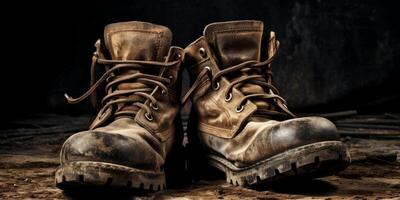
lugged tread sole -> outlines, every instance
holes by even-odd
[[[65,190],[72,190],[84,187],[93,187],[91,188],[101,187],[131,189],[138,189],[144,191],[159,191],[164,190],[166,186],[165,173],[163,172],[158,172],[146,171],[115,164],[101,162],[83,161],[76,161],[78,162],[73,162],[60,166],[56,171],[55,176],[56,186]]]
[[[331,175],[343,170],[350,164],[350,156],[345,145],[339,141],[328,141],[324,142],[320,142],[294,148],[247,167],[239,168],[227,160],[217,155],[208,155],[208,164],[222,171],[226,174],[226,181],[234,185],[243,186],[254,186],[258,184],[276,180],[281,180],[287,178],[296,178],[300,177],[315,178]]]

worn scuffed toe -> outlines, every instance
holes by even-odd
[[[126,166],[138,169],[156,171],[160,171],[161,163],[164,163],[162,156],[157,153],[145,140],[137,135],[133,135],[131,138],[123,135],[110,133],[91,131],[78,133],[70,137],[64,144],[61,151],[61,161],[62,165],[80,161],[89,162],[107,163]]]

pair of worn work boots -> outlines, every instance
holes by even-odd
[[[55,175],[57,187],[64,188],[87,186],[109,186],[134,188],[157,191],[166,188],[166,175],[173,178],[189,168],[201,170],[203,165],[211,166],[225,173],[227,182],[242,186],[252,186],[278,178],[297,177],[319,177],[333,174],[346,168],[351,160],[345,146],[340,140],[335,125],[328,120],[320,117],[308,117],[298,118],[288,109],[286,102],[272,84],[271,64],[280,45],[273,32],[263,39],[264,30],[262,21],[246,21],[215,22],[205,27],[203,35],[184,49],[171,45],[172,33],[167,27],[144,22],[126,22],[111,24],[105,27],[104,39],[96,42],[91,68],[92,76],[91,88],[79,98],[66,97],[70,103],[77,103],[90,96],[97,101],[100,109],[89,130],[77,133],[68,138],[62,147],[60,155],[61,164]],[[181,105],[190,98],[192,105],[187,131],[188,143],[184,152],[182,142],[184,136],[179,112]],[[191,84],[190,88],[181,100],[181,74],[183,67],[189,72]],[[289,79],[286,84],[292,84]],[[102,96],[97,89],[103,92]]]

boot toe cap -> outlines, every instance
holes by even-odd
[[[273,127],[271,137],[271,141],[276,144],[285,144],[291,146],[297,146],[304,145],[317,142],[328,141],[335,141],[340,140],[336,127],[333,123],[326,119],[321,117],[305,117],[303,118],[299,118],[282,122]]]
[[[92,131],[85,131],[73,135],[66,140],[61,150],[61,162],[65,164],[65,163],[81,161],[103,162],[127,166],[146,170],[147,169],[155,169],[160,168],[162,158],[157,152],[153,150],[149,144],[145,140],[140,137],[128,137],[123,135]]]
[[[273,121],[269,122],[269,123],[259,127],[252,135],[248,145],[241,145],[245,147],[240,149],[234,153],[239,153],[230,155],[233,159],[246,164],[254,164],[254,163],[294,148],[314,143],[329,141],[339,141],[340,139],[334,124],[325,118],[317,117],[305,117],[303,118],[298,118],[281,122]]]

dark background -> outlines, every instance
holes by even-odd
[[[68,105],[62,95],[66,92],[75,97],[85,92],[89,85],[89,70],[94,41],[102,36],[104,26],[110,23],[131,20],[152,22],[169,27],[173,33],[173,44],[184,47],[202,35],[203,27],[209,23],[228,20],[251,19],[264,21],[266,31],[275,30],[282,47],[276,60],[273,65],[275,83],[289,103],[289,107],[298,112],[326,112],[357,109],[361,112],[392,112],[400,110],[400,69],[399,65],[400,41],[399,23],[400,15],[400,7],[393,1],[365,0],[320,0],[298,1],[283,0],[259,1],[239,0],[235,1],[223,0],[206,0],[174,1],[170,0],[124,1],[81,1],[17,2],[2,8],[12,13],[3,17],[2,32],[3,60],[1,72],[1,101],[3,117],[36,112],[51,112],[73,114],[93,112],[88,101],[77,105]]]

